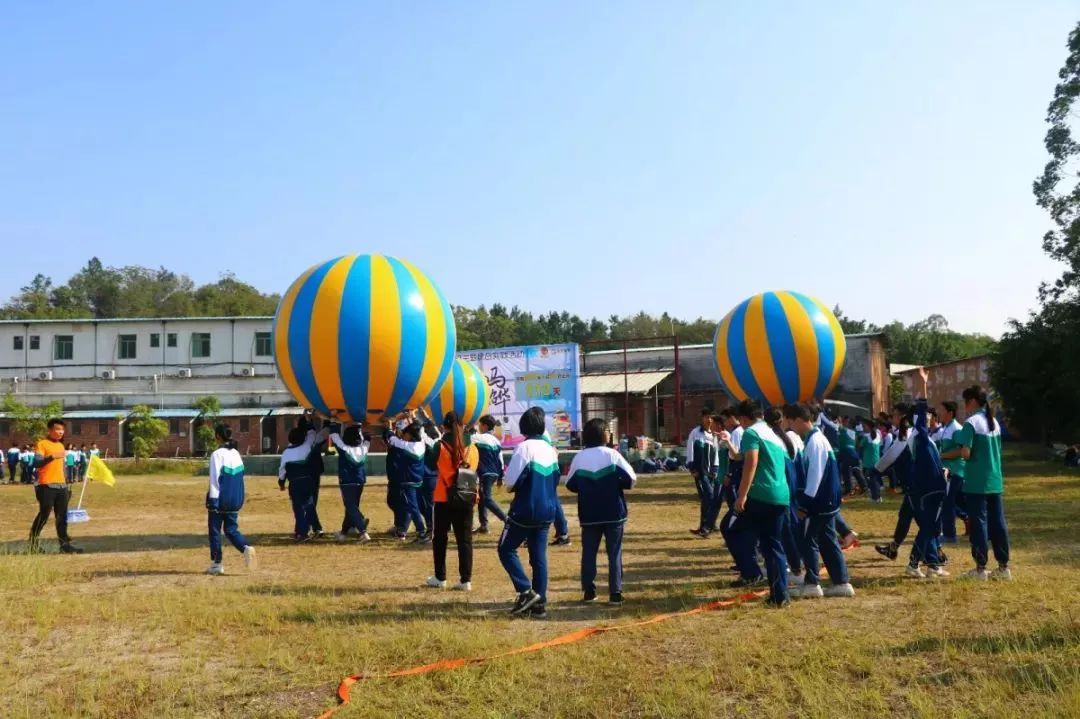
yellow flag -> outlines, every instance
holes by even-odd
[[[92,481],[100,482],[110,487],[115,485],[115,478],[112,472],[98,455],[92,455],[87,470],[87,477]]]

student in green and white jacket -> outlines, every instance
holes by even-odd
[[[993,579],[1008,580],[1012,578],[1009,566],[1009,540],[1003,505],[1003,477],[1001,459],[1001,438],[1000,423],[996,420],[986,392],[977,384],[963,391],[962,396],[968,417],[962,429],[954,435],[955,442],[962,449],[961,456],[965,461],[964,478],[964,497],[971,525],[970,536],[972,556],[977,566],[965,576],[979,580]],[[988,543],[991,547],[999,567],[991,573],[986,568],[988,561]]]

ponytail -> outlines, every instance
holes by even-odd
[[[795,447],[790,438],[781,426],[782,413],[780,409],[772,407],[764,412],[764,419],[767,424],[781,440],[785,446],[788,457],[794,459],[796,455]]]
[[[232,432],[230,426],[226,424],[219,424],[215,426],[215,436],[226,449],[237,449],[237,442],[232,438]]]
[[[464,441],[463,426],[457,414],[451,411],[445,414],[443,425],[445,432],[443,442],[449,451],[455,467],[460,466],[465,455],[465,448]]]
[[[995,426],[994,410],[989,401],[988,394],[981,386],[976,384],[964,390],[961,397],[966,401],[974,401],[985,413],[987,421],[987,431],[993,433]]]

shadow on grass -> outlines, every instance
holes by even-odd
[[[924,636],[901,646],[891,649],[888,653],[895,656],[907,656],[925,653],[939,653],[947,649],[953,649],[968,653],[993,655],[1005,653],[1034,652],[1050,649],[1061,649],[1072,648],[1080,645],[1080,623],[1067,626],[1048,624],[1026,633],[1016,632],[997,635],[976,635],[961,637]]]

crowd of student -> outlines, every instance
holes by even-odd
[[[35,446],[27,444],[21,446],[14,444],[6,451],[7,483],[12,484],[20,483],[32,485],[36,483],[38,470],[35,460]],[[85,443],[79,447],[69,443],[66,447],[63,462],[63,473],[66,484],[70,484],[84,481],[91,456],[99,455],[100,451],[95,443],[88,448]],[[0,460],[0,482],[5,481],[4,462]]]
[[[905,573],[919,578],[948,576],[944,545],[956,542],[956,518],[967,525],[975,567],[965,575],[977,579],[1009,579],[1009,540],[1004,516],[999,426],[985,392],[975,385],[963,393],[967,420],[960,424],[955,403],[944,402],[940,424],[925,400],[896,407],[888,419],[831,418],[821,408],[803,403],[768,409],[747,400],[714,416],[706,411],[688,438],[685,461],[693,477],[700,503],[698,526],[690,531],[701,539],[720,534],[739,574],[732,587],[769,586],[769,604],[783,607],[791,597],[854,596],[843,551],[858,545],[858,535],[845,523],[840,511],[844,496],[864,490],[880,502],[884,476],[902,497],[892,542],[874,547],[881,554],[895,560],[914,522],[917,530]],[[431,588],[472,589],[473,534],[489,532],[489,514],[504,522],[496,552],[517,593],[512,615],[546,616],[548,538],[554,524],[554,545],[569,545],[569,529],[556,491],[562,479],[557,453],[545,431],[545,412],[534,406],[521,417],[519,428],[524,437],[506,466],[491,415],[482,416],[476,428],[466,428],[453,412],[437,424],[421,412],[408,412],[386,421],[387,503],[395,519],[387,533],[399,540],[432,545],[434,572],[424,583]],[[344,425],[335,418],[306,413],[292,431],[279,465],[279,488],[288,491],[294,518],[292,537],[300,543],[322,534],[317,508],[325,445],[332,444],[338,455],[338,479],[345,515],[336,539],[370,541],[369,521],[360,510],[370,438],[358,425]],[[638,474],[609,438],[604,420],[594,418],[582,428],[583,449],[574,456],[564,482],[577,497],[582,546],[580,575],[584,601],[595,601],[598,547],[606,544],[610,603],[622,603],[622,542],[628,512],[624,492],[633,487]],[[212,574],[224,574],[222,534],[253,568],[256,552],[239,530],[238,513],[244,505],[244,462],[226,425],[215,428],[220,445],[211,455],[206,499]],[[50,420],[49,435],[30,452],[40,510],[30,534],[33,545],[52,511],[63,552],[77,552],[66,532],[67,484],[85,475],[83,454],[63,444],[63,421]],[[452,530],[458,555],[457,581],[450,585],[445,560]],[[506,512],[494,499],[493,487],[503,485],[512,497]],[[527,574],[518,553],[524,544],[532,572]],[[999,565],[992,573],[987,570],[990,549]],[[822,588],[821,563],[827,571],[830,586]]]

